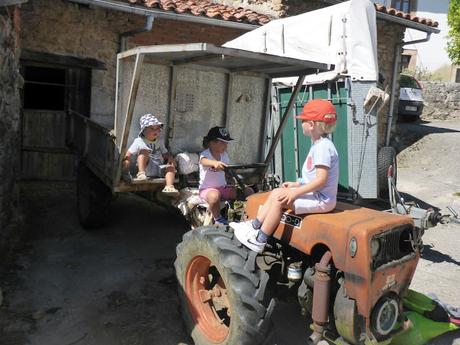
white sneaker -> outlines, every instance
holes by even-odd
[[[250,220],[246,222],[237,223],[232,221],[229,225],[234,229],[234,233],[236,237],[243,245],[252,250],[258,253],[262,253],[265,247],[265,243],[257,241],[258,230],[254,229]]]

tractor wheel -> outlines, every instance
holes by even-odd
[[[378,153],[377,163],[378,175],[378,182],[379,192],[380,196],[384,198],[388,198],[388,179],[387,175],[389,166],[393,166],[393,171],[395,178],[395,183],[397,178],[397,167],[396,152],[394,148],[389,146],[385,146],[380,149]]]
[[[194,341],[195,345],[254,345],[261,344],[268,336],[271,327],[271,315],[276,302],[271,297],[268,274],[257,266],[255,252],[251,253],[238,242],[232,233],[223,227],[209,226],[196,228],[184,234],[183,240],[176,248],[177,258],[175,262],[176,275],[179,283],[178,288],[185,324]]]
[[[112,198],[111,190],[95,175],[88,169],[84,163],[80,163],[77,172],[77,208],[79,223],[86,229],[93,229],[98,228],[104,225],[107,218],[108,207]]]

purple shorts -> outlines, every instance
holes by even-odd
[[[222,186],[218,187],[213,187],[199,190],[199,195],[202,199],[206,201],[206,196],[208,192],[212,190],[217,191],[219,192],[221,196],[221,200],[231,200],[235,199],[236,193],[236,189],[232,186]]]

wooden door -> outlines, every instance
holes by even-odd
[[[74,156],[67,146],[65,140],[67,111],[72,108],[81,113],[89,114],[90,80],[91,73],[89,69],[74,68],[32,64],[23,66],[25,83],[24,88],[22,123],[22,153],[21,157],[22,179],[67,180],[72,180],[74,176]]]

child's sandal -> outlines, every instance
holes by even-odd
[[[179,195],[179,191],[172,185],[168,185],[163,188],[162,193],[164,193],[170,195]]]
[[[144,181],[148,179],[145,173],[146,172],[138,172],[136,176],[135,181]]]

